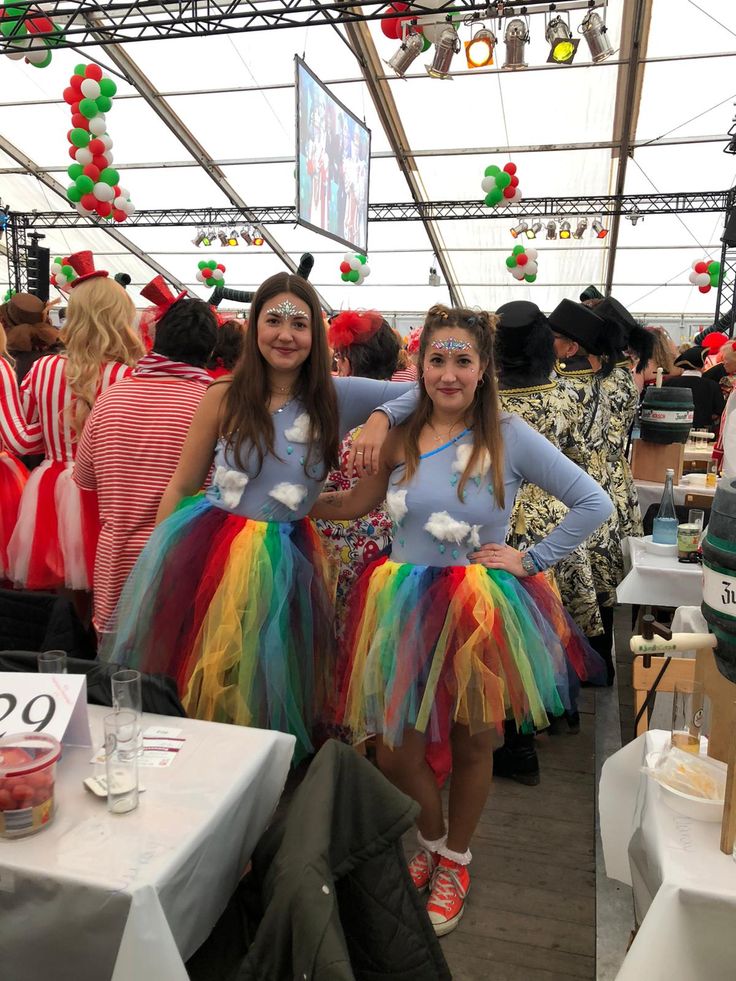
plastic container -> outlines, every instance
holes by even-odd
[[[18,838],[33,834],[41,830],[52,821],[54,814],[55,767],[61,753],[60,743],[52,736],[42,733],[8,734],[0,739],[0,838]]]

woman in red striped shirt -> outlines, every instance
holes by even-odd
[[[32,473],[24,489],[16,526],[8,546],[9,577],[19,586],[31,589],[53,589],[65,586],[77,590],[91,590],[97,523],[95,497],[79,490],[72,480],[72,468],[79,438],[96,397],[110,385],[129,375],[144,349],[134,330],[135,307],[122,286],[107,278],[107,272],[94,270],[91,253],[83,252],[70,257],[69,262],[79,274],[72,284],[63,337],[67,351],[39,359],[20,385],[27,426],[39,426],[46,460]]]

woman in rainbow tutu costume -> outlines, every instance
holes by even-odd
[[[462,915],[469,886],[470,842],[491,786],[493,738],[508,717],[545,727],[548,716],[567,708],[569,664],[582,679],[604,671],[601,660],[586,644],[542,572],[579,545],[611,512],[612,504],[595,482],[520,418],[500,413],[493,360],[494,315],[435,306],[428,313],[419,351],[420,404],[405,425],[391,431],[383,447],[380,470],[345,493],[324,494],[311,513],[319,518],[358,517],[385,498],[395,526],[391,556],[369,567],[354,588],[348,606],[339,718],[354,731],[377,731],[377,760],[386,776],[421,805],[418,821],[420,849],[409,864],[416,887],[430,890],[427,909],[438,935],[451,931]],[[518,490],[524,479],[545,489],[568,505],[568,513],[554,531],[523,554],[505,544],[509,516]],[[445,824],[439,790],[425,756],[427,746],[449,740],[452,752],[449,822]]]
[[[306,280],[280,272],[264,282],[254,297],[242,357],[231,378],[215,382],[205,394],[193,418],[178,467],[163,496],[158,514],[158,525],[128,579],[101,654],[103,659],[175,677],[184,706],[191,717],[276,729],[296,735],[295,763],[312,751],[312,726],[331,695],[334,670],[332,577],[319,536],[308,516],[328,473],[337,464],[339,438],[381,407],[365,426],[359,451],[370,464],[392,421],[402,421],[416,404],[415,386],[355,378],[332,378],[325,330],[318,295]],[[204,495],[196,496],[214,465],[213,481]]]

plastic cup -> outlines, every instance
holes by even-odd
[[[37,656],[38,673],[44,673],[67,674],[67,654],[63,651],[49,651],[40,653]]]
[[[673,705],[671,735],[672,746],[689,753],[696,754],[700,753],[701,731],[704,719],[706,698],[702,683],[693,680],[675,682],[673,693]]]
[[[134,712],[126,708],[106,716],[104,720],[105,754],[108,812],[115,814],[124,814],[135,810],[138,805],[138,718]]]

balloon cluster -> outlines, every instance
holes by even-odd
[[[198,264],[198,271],[196,275],[197,281],[206,285],[212,288],[225,286],[224,274],[227,268],[222,264],[218,263],[214,260],[201,260]]]
[[[367,257],[363,254],[346,252],[340,265],[341,279],[345,282],[350,282],[361,285],[366,277],[370,275],[370,268],[367,263]]]
[[[692,263],[692,270],[689,276],[690,283],[697,286],[700,292],[704,294],[710,292],[711,288],[718,287],[721,271],[721,263],[717,261],[700,260]]]
[[[50,267],[50,284],[55,286],[61,288],[69,284],[75,279],[77,275],[74,269],[69,263],[68,257],[56,257]]]
[[[538,253],[536,249],[532,248],[525,249],[523,245],[516,245],[511,254],[505,261],[510,273],[516,280],[531,283],[535,282],[537,277],[538,267],[537,263]]]
[[[385,36],[393,40],[402,40],[404,22],[415,22],[410,26],[413,33],[423,34],[424,30],[421,23],[416,14],[411,14],[400,18],[384,18],[380,21],[381,29]],[[408,10],[410,4],[403,2],[394,2],[390,4],[390,9],[397,12],[402,12]],[[426,35],[423,39],[422,52],[426,51],[431,45],[431,41]]]
[[[17,7],[0,3],[0,33],[6,38],[11,38],[9,42],[16,50],[6,53],[11,60],[19,60],[24,58],[27,63],[39,68],[45,68],[51,63],[52,53],[50,49],[57,46],[62,38],[62,31],[40,10],[33,11],[27,7]],[[54,38],[45,37],[40,40],[44,46],[41,50],[27,51],[28,47],[33,43],[34,35],[54,33]]]
[[[488,166],[485,170],[481,186],[485,194],[484,203],[489,207],[506,207],[511,204],[522,200],[522,195],[519,185],[519,180],[516,174],[517,166],[511,162],[505,165],[502,169],[495,165]]]
[[[102,69],[95,64],[76,66],[69,85],[63,92],[63,98],[71,108],[72,126],[67,135],[70,145],[69,153],[73,161],[67,172],[73,182],[67,189],[67,197],[79,213],[86,216],[95,213],[102,218],[121,223],[135,212],[129,192],[119,185],[120,175],[113,166],[112,141],[108,133],[105,113],[110,110],[117,87],[112,79],[103,77]]]

